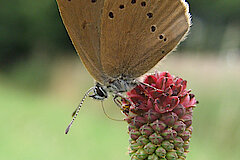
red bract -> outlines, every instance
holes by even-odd
[[[139,85],[129,92],[127,94],[129,98],[129,99],[136,105],[131,107],[131,112],[136,113],[143,111],[146,112],[150,109],[152,109],[157,112],[160,113],[165,113],[171,111],[176,108],[179,104],[183,105],[186,108],[195,106],[197,101],[196,100],[194,96],[194,95],[189,93],[190,91],[186,89],[187,81],[182,79],[182,78],[175,77],[171,75],[167,72],[162,72],[160,73],[156,73],[153,75],[149,75],[145,77],[144,83],[151,85],[153,87],[149,87],[146,85],[142,85],[144,84]]]

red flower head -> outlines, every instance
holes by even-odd
[[[197,102],[194,95],[189,92],[192,90],[187,90],[187,81],[171,75],[167,72],[161,72],[146,76],[144,80],[145,85],[141,84],[136,87],[127,93],[128,99],[132,102],[131,106],[127,101],[123,100],[123,106],[130,106],[128,112],[124,112],[127,116],[126,121],[129,123],[130,145],[129,153],[133,159],[153,159],[151,158],[166,159],[185,159],[189,144],[189,142],[192,132],[192,109],[196,106]]]

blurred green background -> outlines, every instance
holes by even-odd
[[[127,124],[109,120],[103,113],[100,102],[89,99],[86,100],[76,121],[69,134],[65,136],[64,131],[71,119],[71,114],[81,99],[85,91],[94,84],[92,78],[83,67],[70,41],[60,18],[55,0],[43,0],[39,1],[27,0],[0,1],[0,124],[1,128],[0,137],[0,160],[64,160],[69,159],[102,160],[125,160],[129,159],[127,152],[128,145]],[[190,152],[187,159],[192,160],[235,160],[240,159],[240,105],[239,101],[240,89],[240,4],[240,0],[193,0],[189,1],[193,24],[188,38],[179,46],[177,51],[164,59],[158,67],[160,71],[167,71],[188,80],[188,86],[196,96],[200,103],[195,110],[193,123],[194,131],[191,142]],[[124,118],[110,98],[104,104],[107,112],[110,116],[119,119]]]

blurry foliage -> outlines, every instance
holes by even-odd
[[[54,0],[49,1],[49,0],[34,1],[30,0],[13,0],[9,1],[4,1],[0,6],[0,65],[0,69],[3,68],[3,69],[8,68],[17,61],[20,62],[19,59],[27,59],[37,52],[44,50],[50,56],[56,56],[61,50],[66,49],[71,49],[73,48],[63,25],[60,18],[56,4]]]
[[[20,60],[26,60],[36,54],[43,49],[48,58],[52,58],[57,55],[66,53],[67,50],[73,51],[73,48],[60,18],[55,0],[43,0],[39,1],[25,0],[11,0],[2,2],[0,6],[0,69],[1,71],[9,69]],[[235,24],[239,26],[240,20],[239,16],[240,12],[239,8],[240,4],[240,0],[214,0],[210,1],[206,0],[188,0],[193,21],[193,25],[189,37],[179,48],[179,50],[184,50],[205,51],[210,50],[216,52],[220,51],[224,38],[224,33],[227,27],[232,24]]]
[[[240,36],[239,29],[240,31],[240,9],[239,11],[240,1],[238,0],[214,0],[210,1],[206,0],[187,0],[190,5],[190,12],[192,16],[192,20],[193,24],[189,35],[187,40],[183,43],[184,49],[195,51],[204,51],[219,52],[222,48],[222,44],[230,40],[237,41],[235,47],[240,51],[240,42],[239,38],[231,37],[226,35],[226,29],[231,28],[235,34],[239,34],[238,37]]]

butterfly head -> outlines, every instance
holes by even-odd
[[[90,97],[97,100],[103,100],[107,98],[108,98],[108,92],[110,92],[114,94],[123,93],[128,91],[132,89],[136,86],[137,86],[137,82],[133,79],[129,78],[125,78],[124,76],[120,76],[120,77],[113,79],[108,80],[105,85],[103,85],[97,82],[93,90],[93,94],[88,96]]]
[[[105,88],[104,90],[105,87],[101,85],[101,84],[97,82],[94,88],[93,93],[94,94],[88,96],[90,97],[97,100],[103,100],[107,98],[108,97],[108,93],[107,92]]]

